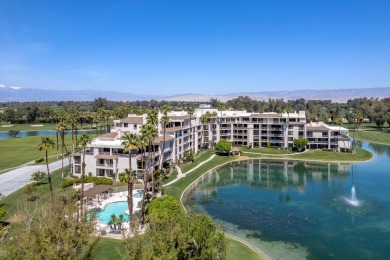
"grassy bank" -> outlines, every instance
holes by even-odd
[[[256,153],[260,153],[270,155],[278,155],[289,154],[293,154],[293,152],[289,150],[280,149],[272,148],[252,148],[250,149],[245,147],[241,147],[240,150],[245,153],[245,152]]]
[[[350,134],[351,138],[354,135],[355,138],[359,140],[371,142],[380,143],[390,145],[390,131],[357,131],[359,132],[351,133]]]
[[[181,169],[183,173],[187,172],[209,158],[215,151],[212,149],[208,150],[207,150],[201,153],[194,158],[194,162],[185,163],[178,166],[181,168]]]
[[[270,158],[275,159],[298,160],[306,160],[317,161],[336,162],[341,161],[339,162],[344,162],[365,161],[369,160],[374,156],[369,152],[358,147],[355,154],[348,153],[336,152],[316,150],[309,150],[304,153],[291,155],[281,156],[276,156],[260,154],[248,153],[244,152],[243,155],[250,158]]]

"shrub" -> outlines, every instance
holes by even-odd
[[[94,177],[97,179],[94,181],[96,185],[104,184],[105,185],[111,185],[113,184],[113,180],[109,178],[100,178]]]
[[[74,178],[76,179],[69,179],[64,181],[61,185],[62,189],[64,189],[68,187],[74,185],[72,184],[78,183],[80,179],[78,178]]]
[[[270,148],[271,146],[270,142],[268,140],[267,142],[267,148]]]
[[[38,158],[40,159],[36,159],[35,162],[35,163],[39,163],[45,160],[43,159],[45,158]]]
[[[322,151],[334,152],[336,150],[332,149],[323,148]]]

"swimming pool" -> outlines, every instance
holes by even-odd
[[[103,223],[107,224],[111,218],[111,214],[115,214],[118,218],[120,214],[123,214],[125,221],[129,221],[129,215],[126,214],[125,211],[128,210],[128,206],[127,202],[115,202],[105,206],[104,210],[100,211],[97,212],[97,218],[101,220]]]

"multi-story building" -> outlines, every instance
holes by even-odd
[[[140,176],[142,168],[149,170],[168,165],[172,162],[176,162],[183,158],[186,151],[198,152],[201,148],[212,147],[221,139],[230,140],[234,145],[241,146],[263,147],[274,146],[285,148],[292,147],[294,138],[307,138],[309,143],[307,149],[332,149],[349,148],[348,129],[338,126],[332,126],[322,123],[306,123],[305,111],[300,111],[296,113],[249,113],[245,111],[219,111],[215,109],[205,108],[196,110],[193,116],[183,112],[171,112],[167,114],[171,122],[164,128],[160,123],[158,127],[159,136],[153,141],[152,153],[149,157],[148,152],[133,151],[130,159],[132,167]],[[146,124],[146,115],[130,115],[122,120],[114,120],[111,132],[95,138],[89,146],[86,155],[86,173],[95,176],[103,176],[118,179],[120,173],[129,167],[129,153],[125,153],[121,138],[127,132],[140,134],[141,125]],[[73,157],[73,172],[76,176],[81,174],[81,153],[76,153]],[[159,122],[162,115],[158,114]]]

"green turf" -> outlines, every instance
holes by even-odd
[[[34,124],[6,124],[9,125],[13,125],[9,127],[4,127],[3,128],[4,124],[0,125],[0,131],[6,131],[8,132],[9,130],[28,131],[49,130],[55,130],[56,128],[56,124],[46,123],[38,123]],[[34,127],[33,125],[38,125]],[[44,125],[42,126],[37,126],[39,125]]]
[[[236,259],[243,260],[250,260],[263,259],[246,245],[240,242],[235,240],[228,237],[226,237],[227,247],[228,245],[227,251],[227,255],[226,259],[229,260],[238,260]]]
[[[101,237],[97,244],[95,246],[92,252],[92,259],[96,260],[117,259],[123,259],[126,254],[127,250],[122,240],[120,240],[108,238]]]
[[[215,151],[214,149],[210,149],[201,153],[195,157],[194,162],[185,163],[178,166],[181,168],[181,169],[183,173],[187,172],[209,158],[210,158],[211,155],[215,153]]]
[[[382,132],[376,131],[357,131],[359,132],[351,133],[350,134],[351,138],[353,135],[356,139],[366,141],[378,143],[386,144],[390,145],[390,131],[380,131]]]
[[[253,148],[249,149],[245,147],[241,147],[240,150],[244,152],[257,153],[268,154],[272,155],[277,154],[275,155],[289,154],[293,154],[293,152],[289,150],[280,149],[270,148]]]
[[[358,148],[354,154],[349,153],[337,152],[326,151],[316,150],[310,150],[302,154],[288,155],[282,157],[280,156],[265,155],[246,153],[243,154],[244,156],[252,158],[261,158],[284,159],[293,159],[306,160],[329,161],[341,161],[346,162],[351,161],[349,162],[356,161],[366,161],[372,158],[373,155],[369,152],[365,150]]]
[[[165,184],[170,182],[176,178],[178,174],[179,173],[175,170],[171,172],[163,178],[162,183]]]
[[[217,166],[227,162],[232,161],[238,157],[228,156],[216,156],[210,161],[209,161],[198,168],[183,178],[171,185],[167,187],[166,186],[165,193],[168,195],[173,196],[179,200],[180,201],[181,194],[183,193],[184,189],[188,186],[200,176],[209,170]]]
[[[45,157],[45,151],[38,151],[38,145],[41,140],[41,136],[33,136],[29,137],[17,138],[4,139],[0,140],[0,171],[6,169],[13,167],[19,166],[25,163],[41,158]],[[72,144],[71,139],[71,135],[65,135],[65,144],[68,151],[71,151]],[[57,154],[61,154],[61,141],[59,137],[59,147],[58,152],[55,148],[49,150],[49,157]],[[52,136],[51,138],[56,142],[56,137]]]

